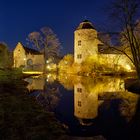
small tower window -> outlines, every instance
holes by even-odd
[[[78,54],[77,57],[79,59],[83,58],[82,57],[82,54]]]
[[[78,41],[78,46],[81,46],[81,40]]]
[[[81,101],[78,101],[78,106],[81,107]]]
[[[77,88],[77,92],[83,93],[82,92],[82,88]]]

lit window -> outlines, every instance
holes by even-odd
[[[77,92],[83,93],[82,92],[82,88],[77,88]]]
[[[82,54],[78,54],[77,57],[79,59],[83,58],[82,57]]]
[[[78,46],[81,46],[81,40],[78,41]]]
[[[78,101],[78,106],[81,107],[81,101]]]

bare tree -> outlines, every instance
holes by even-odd
[[[59,41],[59,40],[56,35],[52,30],[52,29],[48,27],[44,27],[40,29],[40,32],[32,32],[28,35],[28,39],[27,40],[41,52],[44,52],[45,58],[46,59],[51,58],[55,58],[59,56],[60,52],[61,45]]]
[[[139,0],[114,0],[114,1],[111,6],[111,9],[112,17],[116,19],[116,23],[117,21],[119,28],[120,26],[122,31],[121,34],[121,42],[124,47],[122,48],[124,49],[120,49],[110,46],[110,48],[112,48],[116,49],[116,50],[121,52],[127,56],[133,63],[136,69],[138,78],[140,79],[140,37],[139,32],[140,34],[140,29],[137,22],[136,21],[138,17],[139,11]],[[125,50],[129,49],[132,55],[128,55],[130,54]]]

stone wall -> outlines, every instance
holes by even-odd
[[[96,55],[98,52],[98,45],[100,42],[97,38],[97,31],[93,29],[84,29],[79,30],[76,30],[74,34],[75,35],[74,38],[74,62],[76,63],[80,63],[85,60],[88,56],[92,55]],[[77,56],[80,55],[82,56]]]

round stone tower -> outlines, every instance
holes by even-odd
[[[100,42],[97,37],[97,32],[94,28],[94,27],[90,21],[86,20],[84,20],[84,21],[80,23],[77,29],[75,30],[74,35],[74,62],[79,64],[83,61],[89,56],[93,56],[91,55],[97,56],[98,52],[98,44],[101,44],[98,42]]]

